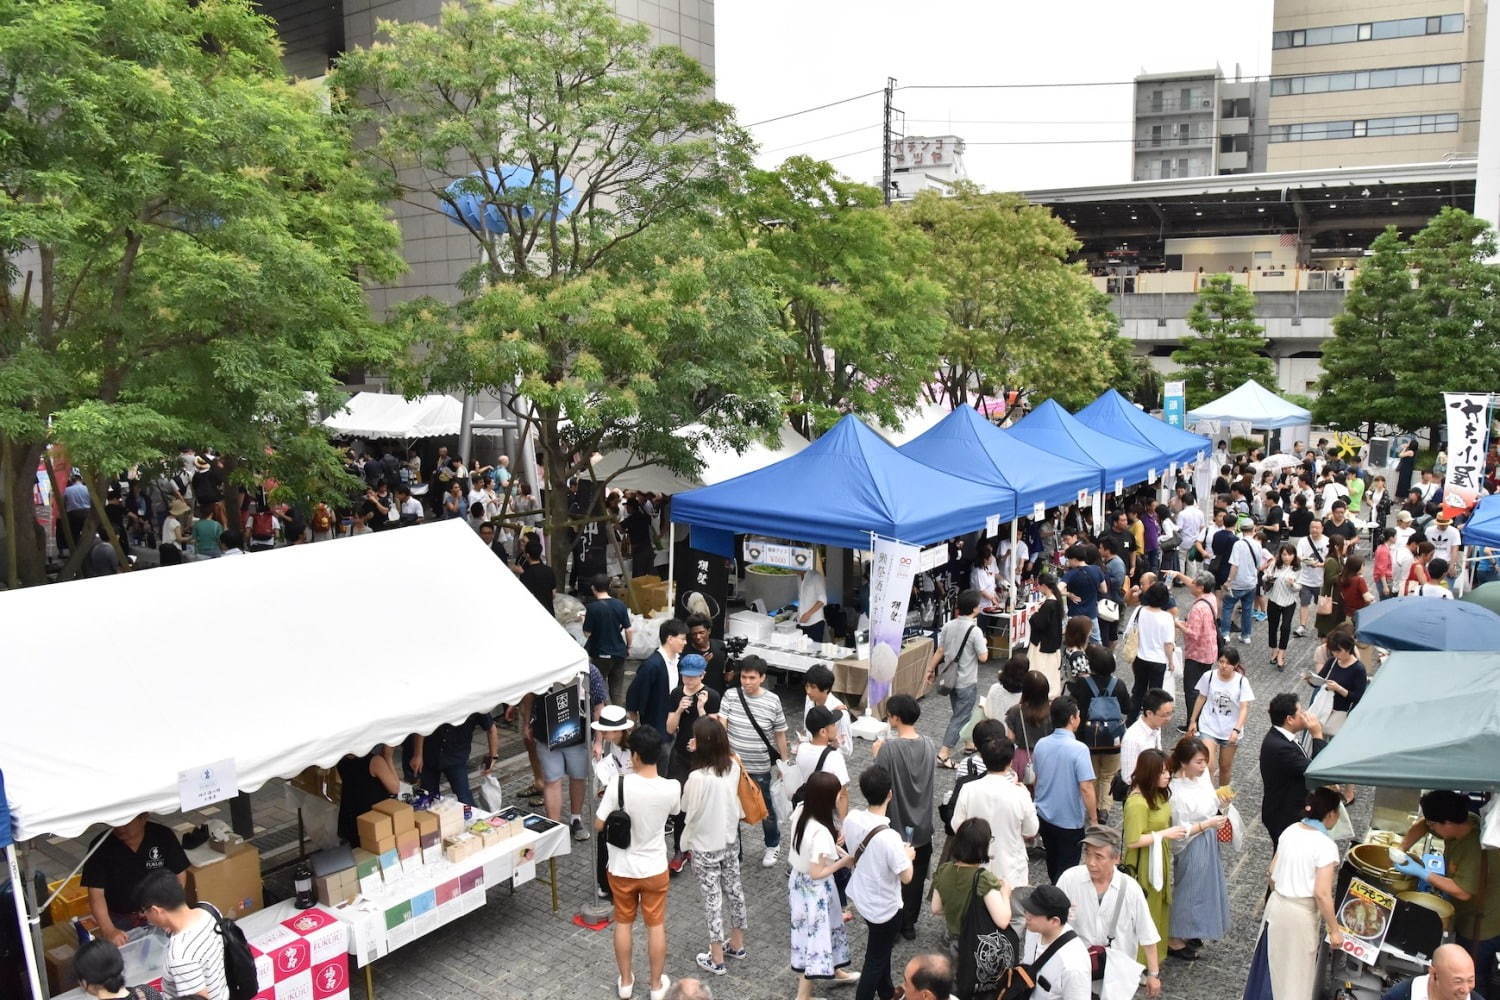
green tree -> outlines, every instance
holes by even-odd
[[[877,189],[841,178],[830,164],[801,156],[790,158],[776,170],[751,170],[729,211],[740,245],[767,253],[782,332],[793,342],[778,363],[777,379],[789,398],[789,414],[796,429],[810,435],[827,428],[843,413],[863,414],[891,426],[899,424],[899,412],[914,405],[937,365],[943,327],[943,290],[925,272],[932,245],[924,236],[882,207]]]
[[[1366,438],[1373,435],[1377,424],[1401,425],[1403,416],[1394,361],[1411,321],[1413,276],[1408,266],[1409,247],[1394,227],[1389,227],[1371,243],[1371,255],[1364,260],[1345,298],[1341,312],[1332,320],[1333,336],[1324,346],[1317,396],[1312,407],[1316,420],[1330,426],[1348,429],[1364,428]]]
[[[533,436],[549,483],[543,515],[555,568],[564,567],[572,533],[600,515],[600,504],[570,506],[564,482],[589,477],[593,453],[617,448],[691,472],[696,445],[706,437],[738,447],[778,424],[781,400],[764,374],[783,352],[766,289],[766,254],[753,248],[725,249],[725,235],[709,212],[748,161],[748,143],[727,106],[713,99],[710,75],[676,47],[650,47],[646,28],[624,23],[604,0],[520,0],[447,4],[436,24],[380,22],[380,43],[344,56],[333,77],[338,91],[363,98],[371,136],[366,160],[390,195],[435,213],[447,208],[463,221],[479,261],[462,282],[456,304],[424,299],[402,307],[393,324],[421,347],[421,359],[397,372],[404,387],[496,392]],[[470,219],[460,209],[466,199],[477,208]]]
[[[1199,406],[1253,379],[1272,391],[1276,391],[1273,362],[1261,353],[1267,345],[1261,326],[1255,321],[1255,297],[1245,286],[1236,284],[1229,275],[1212,275],[1202,283],[1197,298],[1187,317],[1187,325],[1197,334],[1171,353],[1172,361],[1181,366],[1188,408]]]
[[[3,481],[8,586],[45,582],[45,542],[30,518],[35,470],[49,443],[62,444],[93,487],[99,515],[105,476],[173,454],[183,441],[226,453],[241,482],[277,475],[289,489],[327,489],[344,478],[328,440],[309,420],[314,403],[341,399],[333,373],[344,366],[387,357],[389,342],[369,324],[359,279],[389,277],[398,272],[397,239],[372,186],[352,164],[350,134],[342,122],[320,110],[318,94],[285,80],[274,31],[248,0],[192,4],[146,0],[58,0],[0,6],[0,476]],[[85,547],[76,545],[64,577],[76,570]]]
[[[966,405],[976,396],[1002,395],[1009,389],[1057,398],[1066,405],[1085,405],[1107,387],[1117,372],[1117,361],[1110,344],[1118,324],[1101,302],[1081,264],[1067,262],[1080,245],[1071,230],[1046,207],[1032,205],[1014,194],[984,193],[971,182],[961,182],[950,195],[928,190],[895,211],[901,219],[925,235],[933,246],[926,272],[946,291],[946,320],[936,383],[950,406]]]

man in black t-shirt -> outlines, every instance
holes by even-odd
[[[1352,543],[1358,535],[1358,529],[1352,520],[1347,518],[1347,504],[1342,500],[1337,500],[1332,504],[1330,517],[1323,522],[1324,534],[1331,536],[1336,535],[1342,537],[1346,543]]]
[[[1308,527],[1315,518],[1313,513],[1308,507],[1306,496],[1300,492],[1293,495],[1292,501],[1293,508],[1287,519],[1290,538],[1294,541],[1308,536]]]
[[[1112,515],[1108,528],[1100,537],[1107,538],[1113,543],[1114,551],[1126,565],[1126,576],[1133,579],[1135,575],[1137,556],[1137,547],[1134,534],[1129,528],[1127,513],[1121,509]]]
[[[556,578],[553,570],[542,561],[542,548],[540,542],[534,539],[527,543],[525,550],[526,562],[519,575],[521,583],[538,601],[546,610],[549,615],[554,613],[554,594],[556,586]]]
[[[99,927],[99,937],[119,946],[126,942],[126,931],[144,924],[136,897],[140,884],[149,873],[163,869],[169,871],[185,884],[185,875],[189,862],[174,833],[165,826],[148,821],[147,814],[143,813],[129,822],[101,835],[102,842],[84,864],[81,875],[82,885],[88,889],[90,911]]]
[[[382,479],[374,488],[366,491],[365,499],[360,511],[367,527],[372,531],[382,531],[391,525],[389,514],[393,503],[387,486]]]
[[[630,543],[631,555],[632,578],[639,576],[651,574],[655,566],[655,551],[652,541],[652,520],[643,510],[638,500],[632,497],[626,500],[626,516],[621,522],[621,527]]]
[[[469,779],[469,758],[476,726],[484,730],[488,741],[488,750],[482,770],[482,775],[488,775],[497,758],[499,750],[498,729],[490,713],[473,713],[464,722],[457,724],[442,724],[423,743],[423,769],[421,777],[422,788],[438,794],[442,777],[446,776],[455,797],[464,805],[475,805]]]

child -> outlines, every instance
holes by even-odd
[[[849,710],[832,692],[834,676],[830,668],[815,663],[804,674],[804,691],[806,698],[804,710],[804,729],[808,714],[815,706],[824,708],[838,716],[838,735],[836,745],[843,754],[851,754],[853,748],[852,737],[849,726]]]
[[[621,776],[632,772],[631,754],[625,743],[634,724],[621,706],[606,705],[591,729],[596,735],[593,750],[598,788],[596,796],[602,798],[605,788]],[[596,835],[596,892],[599,899],[612,899],[606,872],[607,861],[606,839]]]
[[[1383,528],[1381,532],[1381,543],[1375,547],[1373,557],[1373,577],[1378,600],[1383,600],[1395,593],[1394,576],[1394,553],[1397,546],[1395,528]]]

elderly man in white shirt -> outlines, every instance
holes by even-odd
[[[1086,829],[1083,841],[1083,863],[1062,873],[1056,883],[1073,905],[1067,922],[1086,945],[1110,947],[1139,962],[1143,957],[1146,968],[1145,981],[1149,997],[1158,997],[1161,992],[1158,945],[1161,940],[1139,883],[1119,870],[1122,840],[1120,832],[1110,827],[1095,825]],[[1100,1000],[1118,1000],[1105,989]]]
[[[1039,830],[1039,818],[1031,796],[1010,767],[1016,747],[1009,739],[1001,737],[981,743],[979,753],[986,769],[984,776],[964,783],[959,790],[953,813],[952,826],[955,831],[967,818],[978,817],[987,821],[991,827],[990,872],[1013,887],[1029,885],[1029,868],[1025,839],[1035,837]]]

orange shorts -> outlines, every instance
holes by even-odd
[[[614,902],[614,920],[619,924],[630,924],[634,922],[639,908],[647,926],[662,926],[665,921],[665,914],[670,878],[668,871],[663,870],[660,874],[646,878],[627,878],[608,873],[607,878]]]

